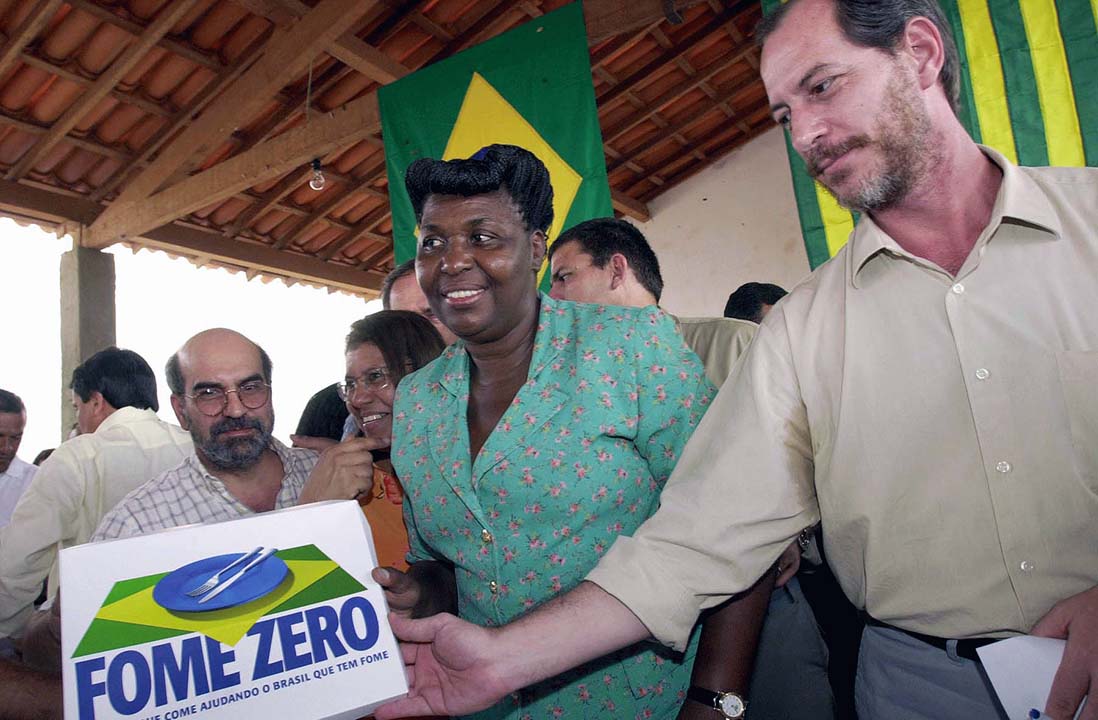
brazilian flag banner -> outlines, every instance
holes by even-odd
[[[581,4],[577,1],[381,88],[379,94],[393,224],[394,252],[398,264],[416,255],[415,218],[404,184],[404,172],[414,160],[424,157],[448,159],[469,157],[487,144],[502,143],[521,146],[534,153],[548,167],[554,192],[554,220],[549,233],[550,243],[566,228],[587,219],[612,215],[612,210]]]
[[[1002,152],[1011,161],[1024,166],[1098,166],[1098,0],[938,0],[953,31],[960,58],[961,74],[960,119],[975,140]],[[808,175],[803,163],[785,135],[804,242],[812,269],[833,256],[846,242],[857,216],[838,205],[834,198]],[[771,12],[782,0],[762,0],[764,12]]]

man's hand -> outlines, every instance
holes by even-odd
[[[292,446],[296,448],[304,448],[322,452],[329,448],[339,444],[339,441],[326,437],[321,437],[301,435],[290,435]]]
[[[789,546],[782,554],[777,561],[777,576],[774,586],[775,589],[783,587],[795,576],[799,569],[802,553],[799,542],[795,540]]]
[[[499,631],[476,626],[449,614],[441,614],[419,620],[408,619],[391,612],[390,621],[393,631],[400,640],[410,686],[409,696],[382,705],[375,713],[376,720],[432,715],[464,715],[490,707],[512,690],[494,670],[494,664],[502,658],[492,648]]]
[[[1035,625],[1030,634],[1037,636],[1066,639],[1067,643],[1063,658],[1055,676],[1044,712],[1055,720],[1069,720],[1073,717],[1082,699],[1089,694],[1089,701],[1079,720],[1098,720],[1098,636],[1098,586],[1063,600],[1054,606],[1050,612]]]
[[[381,439],[362,437],[347,440],[329,448],[322,453],[317,464],[305,485],[298,500],[299,505],[323,500],[342,499],[354,499],[363,494],[369,494],[373,488],[373,459],[371,451],[388,446],[388,441]]]

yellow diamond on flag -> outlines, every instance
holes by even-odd
[[[459,114],[448,140],[443,159],[468,158],[486,145],[498,143],[521,146],[534,154],[547,166],[554,193],[553,202],[554,219],[549,232],[550,242],[558,236],[582,182],[582,176],[569,166],[516,109],[489,83],[478,73],[474,72],[463,100]]]

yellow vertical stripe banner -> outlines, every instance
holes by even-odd
[[[961,17],[970,72],[970,78],[983,143],[1001,152],[1013,163],[1017,163],[1017,155],[1007,101],[1000,55],[986,0],[957,0],[957,6]]]
[[[1080,167],[1086,164],[1074,94],[1054,0],[1025,0],[1019,3],[1031,54],[1041,111],[1044,123],[1049,165]]]

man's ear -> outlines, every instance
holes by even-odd
[[[615,290],[621,288],[627,281],[631,272],[628,261],[625,256],[619,253],[615,253],[611,256],[608,264],[612,272],[611,281],[611,289]]]
[[[182,396],[173,393],[170,397],[172,408],[181,427],[185,430],[190,430],[188,419],[184,409],[184,404],[186,399]]]
[[[903,36],[903,48],[914,62],[914,69],[920,86],[924,91],[934,87],[939,81],[941,71],[945,61],[945,49],[939,30],[929,18],[918,16],[908,21]]]
[[[91,391],[88,402],[91,407],[91,414],[97,426],[114,412],[115,408],[107,401],[99,391]]]
[[[530,237],[532,253],[532,269],[536,272],[540,271],[547,254],[547,238],[545,233],[540,230],[536,230]]]

